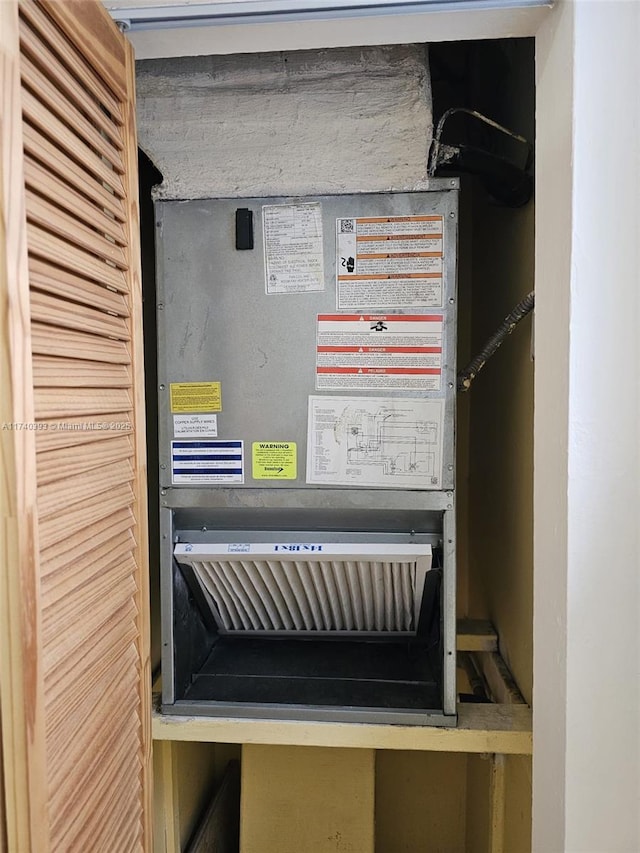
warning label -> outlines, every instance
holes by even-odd
[[[218,412],[222,411],[221,400],[221,382],[186,382],[184,383],[170,383],[170,405],[172,413],[193,413]]]
[[[203,440],[199,441],[171,441],[172,483],[178,485],[213,484],[218,483],[244,483],[244,446],[242,440],[223,441],[219,440]]]
[[[415,215],[409,216],[370,217],[337,220],[337,255],[336,259],[337,281],[337,309],[390,309],[442,307],[443,243],[443,217],[439,215]]]
[[[316,385],[317,390],[334,389],[429,391],[439,391],[441,387],[443,340],[443,314],[410,314],[360,315],[340,314],[336,315],[318,315],[317,336]]]
[[[252,470],[254,479],[263,480],[295,480],[297,476],[297,446],[295,442],[252,442]]]
[[[270,205],[263,206],[263,237],[265,262],[266,294],[298,293],[324,290],[322,212],[321,203],[313,203]]]

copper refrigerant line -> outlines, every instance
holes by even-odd
[[[467,392],[476,376],[482,369],[490,357],[494,354],[504,341],[514,330],[521,320],[529,314],[534,308],[534,292],[532,291],[507,315],[497,330],[492,334],[476,357],[457,375],[457,393]]]

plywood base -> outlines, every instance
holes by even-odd
[[[153,713],[152,728],[154,740],[166,740],[258,744],[303,745],[384,749],[426,750],[448,752],[523,754],[530,755],[532,751],[531,709],[525,705],[487,705],[471,704],[458,706],[458,727],[452,729],[412,726],[260,720],[252,720],[161,715],[157,710]]]
[[[245,745],[242,752],[241,853],[336,853],[340,851],[356,851],[360,853],[374,853],[374,788],[375,758],[373,750],[351,750],[347,749]]]
[[[376,853],[451,853],[465,850],[465,817],[467,756],[463,754],[427,753],[385,750],[376,753]]]

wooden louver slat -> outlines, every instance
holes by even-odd
[[[98,203],[106,210],[110,212],[119,222],[124,222],[125,218],[122,201],[99,182],[87,171],[53,143],[35,127],[25,123],[23,127],[23,140],[28,163],[30,158],[40,163],[50,171],[53,176],[63,178],[70,187]],[[47,182],[43,180],[42,193],[46,195],[47,187]]]
[[[81,507],[77,508],[72,507],[54,516],[50,516],[41,522],[39,531],[41,547],[44,551],[53,545],[66,540],[71,523],[78,529],[85,529],[111,515],[124,506],[130,506],[134,499],[134,495],[130,485],[126,484],[116,487],[108,492],[98,501],[83,503]]]
[[[110,262],[122,270],[127,268],[124,250],[92,227],[85,224],[75,217],[63,211],[56,205],[28,190],[26,194],[27,202],[27,215],[29,220],[48,230],[72,244],[90,252],[99,258]]]
[[[131,374],[127,365],[105,363],[85,362],[78,360],[73,361],[53,356],[38,355],[34,357],[34,386],[66,388],[77,387],[100,387],[107,386],[113,388],[130,387],[131,381]]]
[[[51,595],[50,604],[58,600],[61,588],[71,591],[78,586],[89,572],[94,579],[98,576],[97,566],[100,562],[103,567],[110,564],[120,554],[125,554],[132,541],[126,535],[134,520],[129,507],[116,509],[111,516],[94,523],[91,528],[81,528],[74,522],[66,539],[51,546],[42,552],[43,562],[43,586]]]
[[[48,734],[52,752],[62,748],[72,740],[73,736],[70,717],[64,706],[64,696],[59,701],[52,710],[48,723]],[[100,703],[100,684],[92,679],[83,681],[73,698],[75,704],[71,711],[77,712],[84,706],[88,719],[97,715],[97,710],[102,703]],[[103,690],[116,690],[118,685],[122,683],[121,672],[122,668],[129,668],[127,659],[131,654],[131,648],[128,648],[120,657],[120,666],[112,667],[109,672],[104,675]],[[130,616],[131,612],[125,608],[124,613]],[[125,684],[125,689],[129,686]]]
[[[63,328],[67,328],[90,332],[94,334],[121,340],[128,340],[130,335],[127,321],[102,311],[79,305],[71,305],[66,301],[54,296],[36,291],[32,293],[32,316],[34,320],[49,324],[54,323]]]
[[[53,591],[47,589],[48,606],[44,612],[43,625],[43,638],[54,646],[60,633],[75,620],[79,608],[93,608],[114,590],[128,581],[129,573],[126,564],[122,560],[111,564],[109,569],[88,578],[76,578],[76,583],[67,585],[60,589],[60,584],[55,590],[59,597],[55,597]],[[120,539],[120,533],[126,534],[126,529],[123,523],[116,534]]]
[[[82,305],[87,305],[117,316],[128,317],[129,313],[126,296],[114,290],[99,283],[73,273],[40,258],[32,257],[30,261],[31,288],[56,295]]]
[[[97,785],[94,778],[94,788],[97,802],[93,805],[86,788],[78,788],[78,796],[66,800],[73,802],[73,809],[61,818],[56,827],[62,843],[66,845],[64,849],[90,849],[94,839],[91,832],[87,832],[85,816],[87,812],[92,814],[96,832],[103,833],[105,824],[111,829],[121,818],[116,810],[115,814],[111,803],[119,801],[118,795],[120,780],[130,785],[135,778],[137,768],[132,766],[131,749],[135,744],[135,717],[123,719],[121,726],[117,750],[106,749]],[[130,707],[134,691],[121,695],[117,692],[113,699]],[[131,681],[130,673],[123,673],[125,683]],[[121,838],[123,825],[119,825],[116,838]],[[122,723],[129,723],[128,730]],[[129,816],[135,820],[135,812]],[[125,739],[128,732],[130,735],[129,740]]]
[[[131,622],[131,612],[124,609],[111,620],[109,625],[89,648],[80,649],[76,655],[68,655],[47,673],[46,684],[52,707],[63,707],[69,686],[80,677],[84,685],[88,686],[89,679],[94,676],[97,682],[108,676],[114,663],[121,658],[135,638],[135,629]],[[65,772],[63,768],[53,767],[52,772],[52,784],[57,783],[56,774]],[[86,737],[92,737],[92,732],[85,732]],[[111,710],[103,703],[102,707],[107,707],[107,713]],[[66,744],[67,750],[71,744]]]
[[[22,50],[47,76],[55,85],[57,90],[61,93],[94,124],[99,131],[106,136],[114,147],[122,151],[123,145],[118,126],[114,125],[113,118],[106,113],[102,104],[95,97],[87,97],[88,91],[83,84],[77,80],[51,46],[42,40],[25,19],[20,21],[20,41]]]
[[[68,477],[62,485],[56,482],[38,485],[37,493],[39,514],[40,521],[65,509],[79,504],[124,483],[131,483],[134,479],[134,471],[131,461],[128,466],[105,466],[100,469],[91,469],[73,477]]]
[[[107,339],[100,339],[99,349],[96,343],[96,337],[90,334],[64,329],[59,330],[55,336],[51,335],[50,329],[47,325],[34,322],[32,326],[32,344],[34,353],[101,362],[120,364],[126,364],[130,363],[129,352],[126,342]]]
[[[123,124],[123,110],[120,102],[113,94],[108,87],[87,63],[85,58],[54,22],[50,18],[47,13],[40,4],[33,2],[22,2],[20,8],[21,16],[29,21],[44,45],[58,55],[77,80],[84,86],[90,95],[99,103],[103,104],[110,114],[113,123],[119,126]]]
[[[28,236],[31,252],[35,255],[44,259],[48,259],[80,275],[88,276],[108,287],[112,287],[119,291],[126,292],[126,278],[121,270],[100,260],[90,253],[71,245],[66,241],[33,224],[28,224]]]
[[[68,183],[47,171],[41,164],[27,157],[25,164],[25,177],[27,188],[36,189],[42,196],[83,221],[92,225],[96,231],[109,237],[117,246],[126,246],[126,240],[122,224],[106,212],[103,206],[94,203]]]
[[[107,140],[81,112],[50,82],[49,78],[27,57],[23,55],[22,68],[23,81],[48,110],[59,119],[96,153],[104,159],[118,174],[122,174],[123,168],[120,152],[114,147]]]
[[[92,147],[84,140],[79,137],[60,120],[56,117],[29,91],[23,88],[22,100],[24,118],[51,139],[76,162],[81,163],[84,168],[98,180],[104,182],[120,198],[124,198],[124,190],[121,177],[93,151]]]
[[[83,763],[83,759],[88,755],[90,760],[86,763],[92,772],[100,767],[96,765],[100,760],[93,749],[93,745],[84,732],[70,741],[67,746],[69,759],[73,765],[77,766]],[[122,723],[118,716],[113,714],[111,710],[99,705],[99,712],[96,721],[106,738],[117,737],[117,733]],[[69,795],[65,789],[68,777],[62,776],[59,780],[52,775],[52,782],[56,787],[57,796],[62,799]],[[122,655],[126,652],[133,638],[125,636],[129,640],[128,644],[119,649]]]
[[[131,457],[131,440],[127,437],[118,437],[106,442],[97,442],[89,444],[82,448],[75,447],[49,451],[38,456],[38,481],[44,484],[61,479],[61,471],[66,471],[69,476],[108,464],[113,464]]]
[[[68,654],[75,652],[91,641],[92,635],[100,633],[107,626],[120,607],[124,606],[131,597],[135,589],[135,585],[130,575],[126,577],[123,573],[109,590],[110,601],[105,601],[104,595],[94,597],[90,602],[90,618],[85,620],[85,624],[80,624],[74,619],[59,620],[55,639],[49,642],[43,660],[44,664],[48,669]],[[82,688],[79,684],[74,690],[69,690],[67,698],[69,703],[73,702],[75,692]]]
[[[55,388],[38,389],[35,396],[36,402],[36,413],[39,418],[53,418],[57,416],[63,416],[75,417],[80,415],[97,416],[104,414],[128,412],[131,408],[131,400],[128,389],[103,387],[98,395],[93,387],[77,388],[71,396],[65,389]],[[96,416],[96,420],[85,421],[85,429],[94,433],[111,429],[104,425],[100,418]],[[117,437],[117,430],[111,432],[112,437]],[[66,426],[66,422],[60,428],[60,432]]]

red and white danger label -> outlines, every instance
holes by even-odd
[[[441,389],[443,326],[443,316],[439,314],[380,314],[362,315],[340,314],[318,314],[317,333],[316,385],[317,390],[332,389],[354,389],[422,391],[437,391]]]

